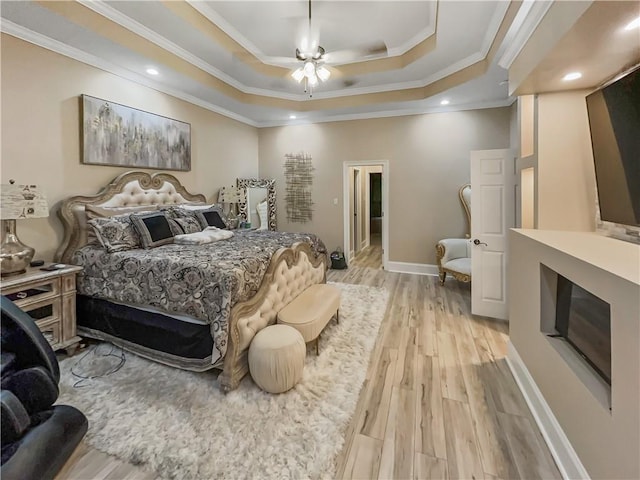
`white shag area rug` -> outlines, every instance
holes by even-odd
[[[70,371],[90,376],[113,369],[119,362],[118,358],[90,354],[77,355],[61,362],[60,403],[75,406],[89,418],[89,430],[85,440],[93,447],[128,462],[141,465],[163,477],[173,479],[264,478],[335,478],[335,461],[343,446],[345,433],[354,412],[388,299],[388,292],[382,288],[334,283],[342,292],[339,325],[333,319],[323,332],[320,342],[320,355],[316,357],[314,348],[308,349],[303,378],[297,386],[284,394],[274,395],[261,391],[247,374],[238,389],[225,395],[220,389],[214,372],[194,373],[172,368],[126,353],[126,364],[109,376],[82,382],[80,388],[73,386],[79,381]],[[99,350],[110,351],[104,343]]]

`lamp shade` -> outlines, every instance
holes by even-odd
[[[300,83],[305,76],[305,73],[302,67],[301,67],[292,72],[291,76],[299,83]]]
[[[44,193],[37,185],[26,185],[4,184],[0,186],[0,218],[6,220],[49,217],[49,213],[48,204]]]
[[[227,203],[234,204],[239,202],[243,200],[244,196],[244,190],[238,188],[234,186],[229,187],[222,187],[219,192],[218,201],[220,203]]]

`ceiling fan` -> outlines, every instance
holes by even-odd
[[[304,82],[305,93],[309,93],[310,97],[313,95],[313,89],[318,83],[327,81],[335,68],[327,66],[327,63],[338,64],[342,64],[356,61],[360,61],[372,56],[383,56],[387,54],[387,48],[385,43],[380,41],[365,47],[336,51],[327,53],[323,47],[319,45],[319,38],[311,41],[312,31],[312,19],[311,0],[308,0],[308,28],[307,40],[306,44],[295,49],[295,59],[303,63],[290,74],[298,83]]]

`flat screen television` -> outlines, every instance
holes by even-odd
[[[611,384],[611,333],[610,304],[599,298],[563,276],[558,274],[556,305],[556,313],[555,328],[559,336],[565,339],[610,386]]]
[[[640,226],[640,66],[587,96],[586,98],[596,176],[599,206],[602,220],[632,226]]]

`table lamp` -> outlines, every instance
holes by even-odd
[[[49,212],[46,197],[42,191],[35,185],[15,185],[14,181],[10,179],[10,184],[4,184],[0,186],[0,216],[4,238],[0,246],[0,274],[4,276],[24,273],[29,265],[35,253],[34,249],[22,243],[16,233],[16,220],[21,219],[49,217]]]
[[[231,228],[237,228],[237,204],[244,199],[244,189],[240,189],[234,186],[228,187],[221,187],[218,198],[218,202],[224,204],[229,204],[230,206],[227,216],[227,222]]]

